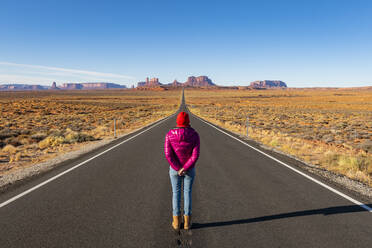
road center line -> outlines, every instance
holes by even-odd
[[[50,182],[51,182],[64,175],[94,159],[121,145],[148,131],[153,128],[157,126],[175,115],[177,113],[175,113],[159,121],[155,124],[154,124],[150,127],[142,131],[123,141],[115,145],[96,155],[72,167],[58,174],[39,184],[5,201],[0,204],[0,208],[1,208],[22,197],[43,186]]]
[[[190,112],[192,116],[193,116],[210,126],[245,145],[258,152],[268,157],[282,165],[301,175],[314,182],[329,190],[351,202],[372,213],[372,208],[339,191],[310,176],[291,166],[266,153],[254,147],[232,135],[213,125],[209,123],[195,115]]]

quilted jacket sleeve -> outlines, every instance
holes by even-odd
[[[168,162],[172,168],[178,171],[182,166],[180,164],[175,154],[170,142],[169,135],[167,134],[165,138],[164,150],[165,156]]]
[[[198,134],[196,132],[195,134],[195,145],[192,151],[191,157],[188,160],[183,167],[185,171],[186,171],[193,168],[195,165],[195,164],[199,157],[200,151],[200,139]]]

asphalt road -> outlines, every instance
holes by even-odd
[[[188,247],[368,247],[372,247],[372,214],[364,209],[230,137],[192,116],[191,124],[199,133],[201,141],[201,154],[196,166],[196,175],[193,191],[193,230],[174,233],[171,228],[171,187],[168,173],[169,167],[163,153],[164,137],[168,130],[175,125],[176,116],[172,117],[73,170],[6,205],[0,208],[0,247]],[[105,150],[108,146],[64,164],[50,172],[3,192],[0,196],[1,203]],[[116,142],[116,144],[134,135],[134,134]],[[180,109],[185,109],[183,103]]]

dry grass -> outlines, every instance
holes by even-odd
[[[167,116],[175,112],[180,102],[180,91],[167,91],[163,92],[124,90],[98,90],[96,91],[62,91],[0,92],[0,174],[31,165],[54,157],[58,154],[78,149],[87,142],[113,137],[114,117],[116,122],[117,135],[124,134]]]
[[[288,89],[286,90],[216,90],[212,91],[200,90],[187,90],[185,94],[191,111],[200,116],[229,130],[242,134],[246,134],[246,120],[249,116],[249,136],[253,139],[299,158],[305,161],[371,185],[372,167],[372,90],[342,89],[323,90],[307,89]]]

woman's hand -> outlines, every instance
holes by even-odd
[[[178,171],[178,175],[181,176],[185,175],[186,173],[184,170],[184,168],[182,168]]]

